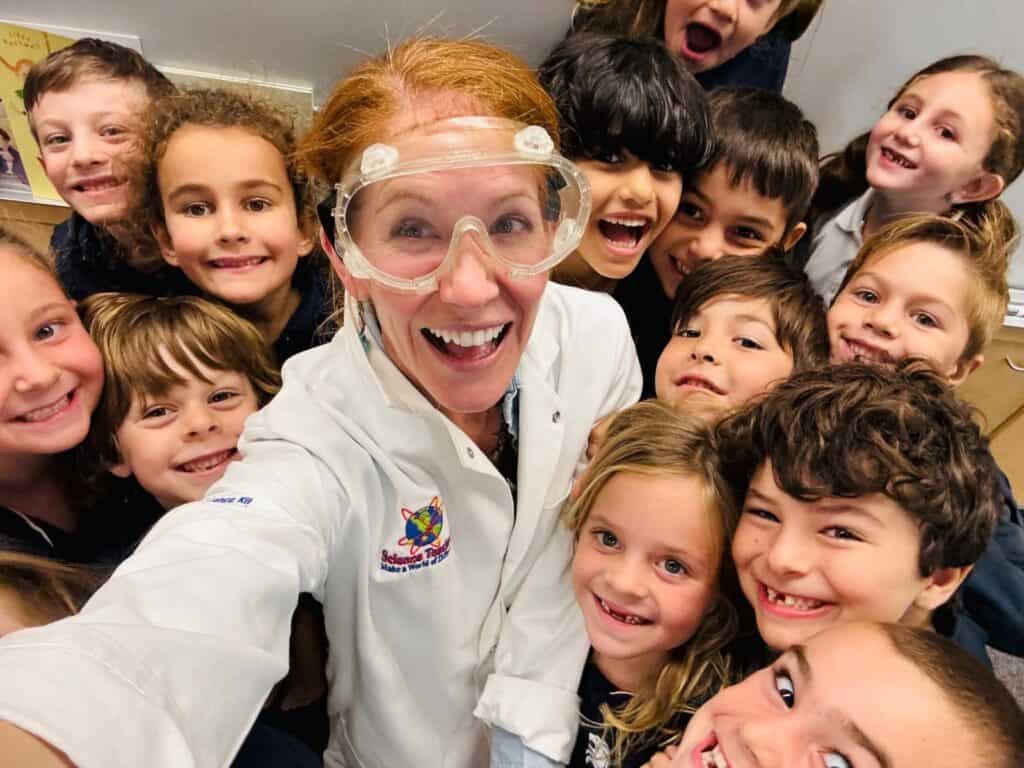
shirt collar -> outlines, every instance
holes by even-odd
[[[865,193],[847,205],[836,218],[836,223],[840,228],[854,237],[858,244],[862,244],[862,235],[865,218],[873,200],[874,190],[869,188]]]

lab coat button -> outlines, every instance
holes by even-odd
[[[468,456],[472,459],[475,458],[475,453],[474,449],[470,446],[471,447],[467,447],[467,452]]]
[[[561,412],[556,410],[552,415],[552,422],[556,424],[560,422],[561,416]]]

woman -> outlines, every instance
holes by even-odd
[[[332,735],[325,758],[328,765],[483,765],[488,761],[488,724],[495,726],[495,747],[524,745],[528,765],[568,759],[577,713],[576,687],[587,644],[566,577],[571,541],[556,519],[595,421],[637,399],[641,379],[625,320],[611,299],[547,284],[547,271],[576,246],[589,211],[589,192],[578,171],[554,152],[555,108],[521,60],[484,42],[419,39],[362,64],[334,90],[305,141],[301,155],[313,175],[340,188],[321,208],[325,247],[346,290],[346,322],[332,343],[299,356],[286,367],[281,394],[249,422],[240,447],[244,455],[202,501],[169,513],[79,617],[0,646],[0,716],[41,736],[79,765],[215,766],[225,762],[287,664],[288,622],[299,592],[312,592],[322,603],[331,649],[328,671]],[[12,755],[19,741],[29,751],[19,765],[43,764],[54,753],[8,725],[0,750]]]

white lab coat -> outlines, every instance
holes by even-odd
[[[514,510],[507,483],[464,433],[433,408],[374,344],[365,342],[349,322],[329,345],[300,354],[285,366],[283,391],[248,422],[241,445],[244,455],[203,500],[167,514],[78,617],[0,640],[0,716],[40,736],[68,754],[81,768],[227,766],[272,685],[287,671],[290,618],[300,591],[321,599],[331,648],[328,667],[331,738],[326,757],[327,766],[479,766],[487,763],[487,722],[522,736],[531,749],[567,761],[576,729],[578,680],[588,644],[568,580],[571,537],[557,520],[595,421],[637,400],[641,376],[624,315],[610,298],[550,283],[520,366],[518,502]]]

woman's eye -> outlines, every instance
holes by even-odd
[[[664,561],[663,568],[670,574],[675,575],[686,574],[687,570],[685,566],[677,560],[669,558]]]
[[[914,316],[914,320],[918,325],[929,328],[934,328],[938,327],[938,324],[934,317],[926,313],[916,313]]]
[[[401,238],[418,239],[433,237],[433,233],[430,227],[422,221],[414,220],[408,220],[400,223],[394,230],[394,235]]]
[[[204,216],[209,213],[211,209],[207,203],[199,202],[186,204],[182,209],[185,216],[198,217]]]
[[[753,339],[748,337],[738,337],[736,341],[740,346],[745,348],[762,350],[765,348],[760,343]]]
[[[832,751],[823,755],[823,763],[825,768],[853,768],[853,763],[843,755],[841,753]]]
[[[599,542],[603,547],[613,548],[618,545],[619,542],[617,537],[614,533],[607,531],[597,531],[597,537]]]
[[[270,208],[271,204],[268,200],[257,198],[246,200],[245,209],[251,212],[262,212]]]
[[[860,289],[855,291],[854,292],[854,296],[866,303],[872,304],[878,302],[878,295],[873,291],[865,289]]]
[[[509,214],[500,217],[494,223],[491,228],[491,234],[496,235],[505,235],[518,234],[528,232],[532,229],[528,220],[521,216]]]
[[[787,708],[792,709],[796,702],[795,693],[795,689],[791,677],[784,671],[775,672],[774,679],[776,689]]]
[[[39,341],[45,341],[54,337],[64,325],[61,323],[51,322],[43,325],[38,328],[35,333],[35,339]]]

